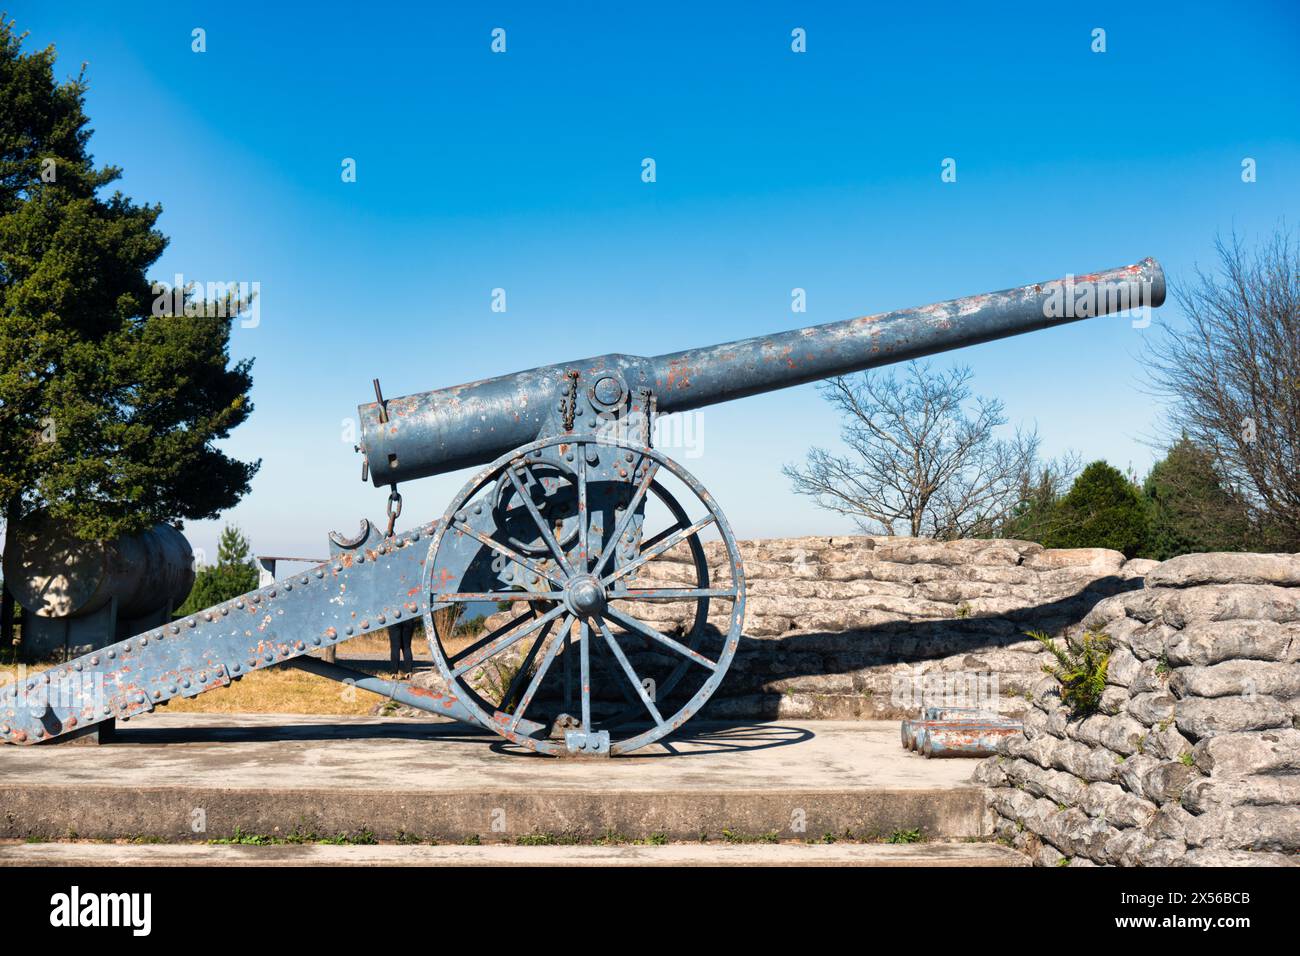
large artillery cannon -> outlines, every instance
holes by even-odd
[[[330,534],[331,559],[317,567],[53,668],[0,694],[0,739],[20,744],[51,740],[113,718],[130,718],[178,696],[195,696],[267,667],[287,663],[392,696],[404,703],[489,728],[522,748],[555,755],[626,753],[663,738],[696,714],[719,686],[738,647],[744,618],[745,578],[738,544],[714,498],[682,466],[651,446],[655,417],[1118,311],[1163,304],[1165,288],[1161,267],[1151,258],[1128,267],[652,358],[612,354],[385,401],[376,382],[376,401],[360,406],[363,477],[391,488],[387,532],[364,520],[356,537]],[[421,620],[442,685],[436,690],[380,679],[311,657],[311,652],[415,619]],[[466,483],[441,518],[397,534],[398,482],[469,466],[485,466]],[[503,624],[469,637],[454,626],[459,608],[508,608]],[[657,628],[663,604],[686,605],[685,626]]]

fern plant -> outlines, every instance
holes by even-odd
[[[1029,631],[1028,635],[1043,645],[1055,659],[1055,663],[1043,665],[1043,670],[1060,682],[1062,701],[1070,710],[1073,717],[1082,718],[1097,711],[1106,685],[1106,679],[1112,642],[1106,633],[1086,632],[1077,637],[1066,636],[1064,647],[1059,646],[1047,634]]]

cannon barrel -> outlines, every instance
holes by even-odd
[[[377,486],[486,463],[534,439],[561,397],[568,372],[577,371],[580,381],[617,369],[630,389],[649,388],[655,394],[659,413],[673,413],[889,364],[1128,309],[1161,306],[1165,297],[1165,280],[1160,264],[1150,258],[1132,265],[995,292],[648,358],[616,354],[579,360],[359,406],[362,453],[366,456],[371,479]]]

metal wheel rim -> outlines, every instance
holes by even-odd
[[[491,481],[498,477],[511,463],[541,449],[559,445],[593,445],[630,450],[648,458],[686,485],[708,512],[724,544],[731,569],[734,592],[730,623],[712,673],[682,707],[658,724],[633,737],[610,741],[610,755],[627,753],[654,742],[674,732],[699,711],[720,685],[737,649],[744,616],[745,584],[742,559],[734,535],[723,513],[703,484],[677,463],[654,449],[595,436],[564,435],[541,439],[505,454],[473,476],[453,499],[437,526],[429,546],[422,579],[422,607],[426,638],[436,666],[447,685],[483,725],[516,744],[532,751],[560,756],[570,753],[564,741],[529,737],[513,729],[482,706],[472,690],[453,674],[436,632],[432,614],[439,608],[449,606],[452,602],[434,601],[432,584],[439,550],[457,512]]]

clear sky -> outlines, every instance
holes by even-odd
[[[389,397],[604,352],[655,354],[1156,258],[1175,280],[1212,261],[1216,231],[1257,238],[1300,211],[1300,3],[1054,4],[562,3],[422,4],[122,3],[10,0],[7,8],[34,47],[56,43],[63,75],[87,61],[96,160],[124,167],[123,189],[138,201],[161,202],[170,243],[156,277],[260,282],[260,324],[234,331],[234,354],[255,357],[254,416],[226,443],[232,454],[264,461],[249,497],[231,512],[259,553],[325,555],[325,533],[382,517],[385,493],[362,483],[348,422],[379,376]],[[1012,423],[1037,426],[1051,455],[1070,449],[1145,473],[1159,417],[1137,358],[1149,330],[1102,318],[940,357],[972,366],[976,393],[1004,399]],[[713,491],[741,537],[842,532],[849,523],[792,495],[779,467],[837,439],[837,417],[811,385],[703,410],[678,456]],[[408,483],[404,525],[441,514],[464,475]],[[189,525],[192,543],[213,554],[219,522]],[[807,313],[791,313],[791,289],[806,289]],[[956,159],[957,182],[941,182],[943,159]],[[506,30],[506,53],[491,52],[493,28]],[[506,313],[491,311],[493,288],[506,289]],[[1256,160],[1257,182],[1242,182],[1243,158]],[[791,51],[793,29],[806,30],[806,53]],[[342,182],[343,159],[356,160],[357,182]],[[657,182],[641,181],[644,158],[655,159]],[[206,53],[192,52],[194,28],[206,30]],[[1092,53],[1094,28],[1105,29],[1106,52]]]

